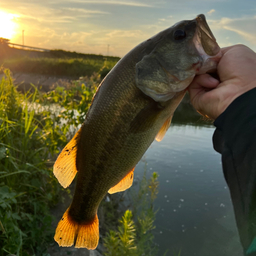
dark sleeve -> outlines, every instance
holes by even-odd
[[[256,88],[246,93],[234,100],[226,110],[215,120],[214,124],[216,128],[213,138],[214,149],[222,155],[222,162],[224,175],[229,188],[233,205],[241,243],[244,249],[244,254],[250,256],[256,255]]]

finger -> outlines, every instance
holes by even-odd
[[[190,85],[188,89],[190,95],[190,99],[191,103],[194,107],[196,109],[202,113],[203,113],[202,108],[203,105],[204,107],[207,103],[203,103],[205,97],[209,92],[210,91],[214,89],[218,86],[220,82],[216,79],[212,77],[208,74],[204,74],[196,77],[194,79]]]
[[[237,44],[235,45],[234,45],[226,47],[221,48],[221,51],[223,55],[229,51],[234,48],[237,49],[239,48],[244,49],[248,49],[252,50],[245,45],[241,44]]]
[[[213,89],[217,87],[219,85],[219,81],[208,74],[204,74],[202,75],[196,76],[192,82],[189,86],[188,89],[189,93],[193,95],[193,94],[198,92],[199,91],[208,91],[209,89]]]

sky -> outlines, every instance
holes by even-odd
[[[39,47],[49,49],[60,49],[85,53],[101,54],[122,57],[138,44],[179,21],[189,19],[193,19],[199,14],[204,13],[208,23],[220,46],[223,47],[240,43],[245,44],[256,52],[256,0],[161,0],[157,1],[149,0],[39,0],[1,0],[0,5],[0,37],[9,38],[12,43],[23,44],[23,39],[22,35],[24,32],[24,44],[30,46]]]

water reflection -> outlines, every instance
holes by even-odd
[[[146,160],[148,164],[149,176],[155,171],[159,173],[159,178],[160,184],[158,197],[156,201],[156,206],[159,210],[157,214],[155,234],[155,240],[159,247],[159,255],[163,255],[166,250],[168,250],[167,255],[173,255],[181,249],[181,256],[189,256],[193,255],[202,256],[243,256],[242,249],[240,244],[231,201],[228,189],[222,172],[220,155],[213,150],[212,143],[212,137],[214,130],[213,124],[205,123],[193,109],[193,119],[185,120],[188,116],[181,118],[179,113],[179,117],[174,118],[172,125],[161,142],[154,142],[148,150],[145,155]],[[136,173],[137,177],[143,175],[144,164],[142,160],[136,167]],[[183,114],[188,112],[191,107],[192,106],[181,106]],[[188,122],[190,125],[183,125]]]
[[[189,95],[187,94],[186,94],[183,100],[176,110],[173,118],[172,123],[179,125],[187,125],[189,124],[198,127],[213,127],[213,123],[212,121],[202,117],[199,113],[197,113],[190,103]]]

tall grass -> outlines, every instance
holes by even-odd
[[[59,76],[72,77],[77,78],[81,76],[91,76],[94,72],[99,73],[108,71],[116,64],[117,60],[96,59],[92,58],[85,59],[81,58],[72,59],[60,58],[37,58],[21,57],[16,58],[12,58],[6,59],[1,63],[5,68],[9,68],[13,72],[29,73],[46,75],[55,76]]]
[[[52,203],[56,196],[57,188],[55,180],[52,177],[52,172],[47,166],[48,156],[51,151],[46,150],[45,143],[46,132],[38,128],[42,120],[35,118],[35,111],[27,108],[31,101],[35,101],[36,93],[22,95],[18,93],[12,82],[12,79],[7,69],[0,83],[0,169],[0,215],[2,231],[1,233],[0,246],[2,248],[1,255],[5,255],[5,253],[13,253],[17,255],[28,255],[26,252],[39,255],[42,253],[52,234],[50,227],[52,219],[49,213],[49,204]]]
[[[20,94],[16,89],[14,85],[9,71],[5,69],[5,74],[0,83],[0,249],[0,255],[12,254],[19,255],[43,255],[49,245],[53,240],[54,231],[51,225],[52,221],[52,217],[50,213],[50,206],[57,202],[60,187],[53,176],[52,169],[53,160],[67,142],[67,136],[71,126],[75,127],[80,124],[83,118],[74,118],[74,106],[80,114],[84,116],[93,95],[92,87],[89,89],[83,86],[79,88],[75,85],[67,91],[63,88],[58,88],[53,92],[46,94],[41,94],[36,90],[32,93]],[[53,113],[50,105],[59,101],[62,103],[63,111],[59,113]],[[65,125],[61,124],[66,119]]]

